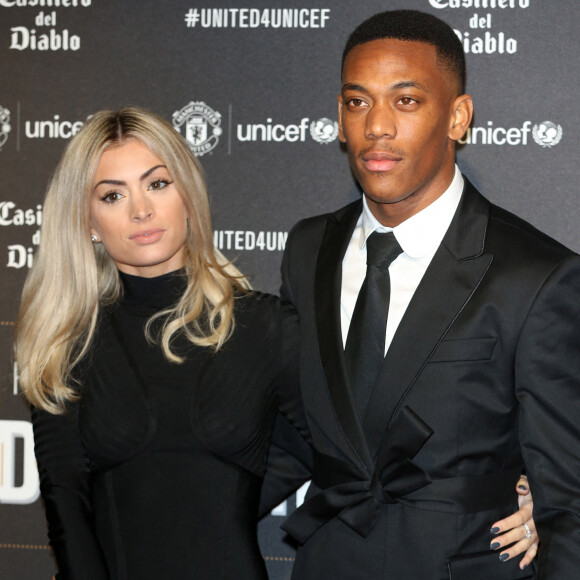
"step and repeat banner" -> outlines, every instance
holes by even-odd
[[[468,90],[475,102],[475,118],[458,151],[459,167],[489,199],[515,212],[576,251],[580,250],[578,183],[580,124],[578,62],[580,58],[580,4],[575,0],[280,0],[216,1],[170,0],[0,0],[0,578],[10,580],[49,579],[56,570],[47,542],[45,521],[39,490],[28,411],[19,393],[18,371],[13,362],[11,340],[21,288],[38,246],[46,183],[67,141],[79,130],[87,116],[96,110],[132,104],[146,107],[164,116],[184,135],[205,169],[213,210],[216,245],[250,275],[256,288],[276,292],[279,286],[279,267],[289,228],[300,218],[340,207],[360,195],[349,169],[346,155],[337,138],[337,97],[340,87],[340,59],[345,40],[355,26],[370,15],[386,9],[413,8],[432,13],[450,23],[463,43],[468,65]],[[259,524],[260,541],[272,579],[288,579],[294,555],[277,526],[303,496],[299,492]]]

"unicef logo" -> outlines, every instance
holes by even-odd
[[[327,118],[320,118],[320,119],[312,121],[310,125],[310,132],[312,139],[319,143],[327,144],[335,140],[338,135],[338,123]]]
[[[541,146],[550,148],[556,145],[561,141],[563,133],[562,127],[550,121],[546,121],[534,126],[532,130],[532,135],[536,143]]]
[[[8,139],[8,135],[11,131],[10,120],[10,111],[0,105],[0,150]]]
[[[199,101],[194,103],[193,101],[181,109],[173,113],[172,121],[175,128],[181,133],[184,128],[183,135],[196,156],[202,156],[215,148],[223,131],[221,127],[221,114],[217,112],[203,102]]]

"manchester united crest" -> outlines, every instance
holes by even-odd
[[[173,113],[172,121],[175,128],[184,136],[195,155],[200,157],[214,149],[217,145],[222,132],[221,123],[221,114],[210,107],[201,101],[193,101],[181,109]]]
[[[9,134],[11,130],[10,121],[10,111],[0,105],[0,150],[6,142]]]

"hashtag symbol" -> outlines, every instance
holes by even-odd
[[[185,18],[186,26],[190,28],[195,27],[197,22],[199,21],[199,13],[197,7],[196,9],[192,9],[190,8],[188,12],[185,14]]]

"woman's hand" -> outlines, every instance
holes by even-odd
[[[490,549],[498,551],[502,550],[499,555],[500,561],[506,561],[526,552],[519,565],[520,569],[524,569],[531,563],[537,552],[539,540],[532,514],[533,502],[532,495],[526,476],[522,475],[516,485],[516,490],[519,496],[518,498],[519,510],[509,517],[494,523],[491,528],[491,533],[495,535],[491,542]]]

